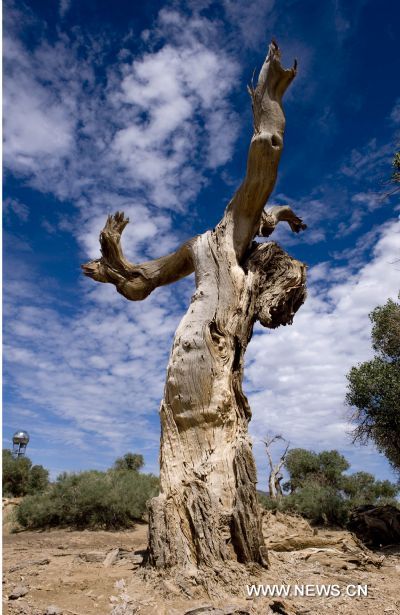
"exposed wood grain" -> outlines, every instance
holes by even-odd
[[[161,494],[149,503],[149,563],[158,568],[195,570],[199,567],[212,569],[216,561],[254,562],[266,566],[268,559],[262,535],[260,515],[256,492],[257,475],[248,428],[251,412],[242,388],[244,356],[256,320],[270,329],[291,323],[295,313],[305,299],[305,266],[291,257],[275,243],[255,243],[255,236],[269,236],[279,222],[286,221],[294,232],[307,228],[288,206],[273,207],[264,212],[264,206],[274,187],[282,148],[285,119],[282,107],[282,95],[296,74],[296,65],[287,71],[281,67],[278,45],[272,42],[256,87],[249,89],[253,105],[254,131],[250,146],[245,179],[226,208],[223,218],[214,230],[192,238],[171,255],[141,264],[128,263],[123,254],[119,238],[128,221],[121,212],[110,216],[100,236],[102,257],[83,266],[84,273],[95,280],[114,284],[119,292],[131,300],[142,300],[156,287],[170,283],[194,271],[196,287],[191,303],[176,332],[167,370],[166,384],[160,410],[161,430],[160,470],[161,478]]]

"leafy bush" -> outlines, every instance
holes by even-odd
[[[3,495],[11,497],[17,497],[29,494],[39,493],[45,490],[48,485],[48,479],[49,473],[42,465],[32,465],[30,458],[23,456],[17,458],[13,457],[11,451],[7,449],[3,449],[3,469],[2,473],[3,479]]]
[[[19,506],[17,513],[17,521],[25,528],[37,528],[55,526],[71,526],[78,529],[91,528],[118,529],[132,526],[134,521],[142,518],[146,510],[146,502],[158,493],[159,485],[158,478],[152,475],[142,474],[128,470],[109,470],[108,472],[88,471],[79,473],[61,474],[45,493],[26,497]]]
[[[338,492],[333,487],[316,484],[318,483],[309,482],[304,485],[301,490],[285,498],[283,505],[283,510],[291,510],[299,513],[313,522],[319,524],[340,525],[344,525],[347,520],[348,514],[348,505]]]
[[[343,477],[342,484],[342,488],[344,495],[348,500],[351,507],[352,508],[367,504],[372,505],[391,504],[396,505],[395,497],[400,490],[399,485],[396,485],[387,480],[380,481],[375,479],[373,475],[369,473],[360,471],[351,475]]]
[[[375,352],[375,357],[356,366],[352,367],[347,375],[348,383],[348,389],[346,399],[347,404],[353,408],[352,420],[356,424],[353,432],[354,440],[364,444],[372,440],[380,451],[385,454],[395,471],[400,474],[400,356],[400,302],[395,302],[390,299],[382,306],[376,307],[369,315],[372,325],[372,345]]]
[[[129,452],[120,458],[117,458],[114,464],[113,469],[118,470],[129,470],[137,472],[144,466],[144,460],[143,455]]]
[[[349,463],[341,454],[334,450],[317,453],[304,449],[297,448],[289,451],[285,460],[285,466],[289,474],[289,480],[284,486],[285,491],[290,491],[289,495],[274,499],[259,492],[259,500],[262,506],[267,509],[298,513],[316,524],[345,525],[352,509],[365,504],[379,505],[388,503],[393,505],[397,505],[396,496],[400,490],[400,485],[394,484],[387,480],[382,481],[376,480],[373,475],[365,472],[358,472],[351,475],[343,474],[349,467]]]
[[[341,487],[342,473],[349,468],[349,463],[337,450],[325,451],[318,453],[304,449],[298,448],[296,449],[291,449],[287,454],[285,461],[285,466],[290,475],[290,480],[284,485],[284,489],[293,493],[307,482],[315,481],[320,484],[337,488]]]
[[[258,500],[260,505],[267,510],[271,510],[275,511],[280,509],[280,504],[282,500],[282,498],[271,498],[268,493],[260,491],[257,491]]]

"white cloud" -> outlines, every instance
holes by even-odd
[[[399,125],[400,123],[400,98],[398,98],[390,113],[390,118],[394,125]]]
[[[4,101],[4,115],[5,119],[4,136],[4,153],[5,163],[11,170],[28,175],[35,172],[39,164],[44,162],[46,166],[60,164],[62,157],[66,155],[72,145],[73,122],[62,103],[52,99],[47,89],[38,83],[24,66],[24,58],[17,58],[17,53],[14,57],[14,68],[10,75],[5,74]],[[5,51],[7,55],[7,44]]]
[[[386,179],[382,174],[382,166],[386,166],[390,170],[390,165],[393,154],[394,148],[392,143],[379,144],[377,139],[373,137],[365,146],[360,149],[353,149],[349,157],[343,165],[341,171],[345,176],[361,180],[368,177],[368,181],[376,181],[377,185],[379,180]]]
[[[237,65],[222,52],[218,54],[197,41],[191,41],[188,47],[165,45],[157,53],[147,54],[133,62],[121,83],[120,91],[116,93],[114,101],[129,106],[130,124],[115,133],[111,147],[115,156],[136,183],[143,182],[149,191],[149,200],[161,207],[172,206],[183,209],[200,188],[201,178],[197,172],[199,156],[206,167],[214,168],[225,163],[230,157],[237,134],[237,121],[226,101],[237,77]],[[203,117],[203,125],[200,131],[196,115]]]
[[[59,0],[59,9],[60,17],[63,18],[69,10],[71,5],[71,0]]]
[[[273,28],[275,24],[276,16],[273,12],[275,4],[275,0],[263,0],[256,2],[244,2],[240,0],[223,0],[223,5],[226,16],[234,27],[238,29],[243,42],[246,46],[254,49],[258,48],[260,43],[265,43],[264,39],[266,27]]]
[[[17,199],[13,199],[8,196],[4,201],[3,206],[6,216],[9,216],[11,212],[16,215],[19,220],[23,222],[27,221],[29,217],[29,208],[25,204],[21,202]]]
[[[218,27],[211,21],[197,15],[191,19],[174,10],[162,9],[153,29],[148,32],[147,50],[157,43],[157,51],[147,51],[131,59],[130,52],[119,54],[119,61],[107,67],[106,82],[98,80],[95,69],[102,70],[102,56],[106,49],[106,42],[100,34],[97,39],[87,39],[76,29],[71,37],[61,33],[54,43],[39,42],[33,50],[27,50],[19,38],[19,12],[14,9],[5,37],[5,135],[4,160],[6,168],[25,178],[29,185],[43,192],[52,193],[61,200],[74,202],[80,208],[81,218],[75,217],[74,233],[91,256],[98,253],[92,242],[103,224],[104,216],[117,208],[126,209],[137,222],[126,231],[126,241],[151,240],[157,224],[158,249],[175,245],[177,238],[172,236],[166,214],[157,217],[159,208],[182,212],[189,207],[206,181],[205,173],[222,165],[231,157],[238,130],[238,122],[229,102],[231,91],[238,87],[239,63],[218,46]]]
[[[347,410],[344,405],[346,389],[346,374],[352,366],[372,356],[369,313],[376,305],[385,303],[388,298],[396,299],[399,290],[398,271],[394,263],[398,255],[400,222],[392,222],[384,225],[375,244],[372,259],[355,273],[351,267],[337,269],[330,263],[321,263],[309,271],[309,296],[295,317],[293,325],[268,332],[259,327],[249,346],[246,357],[246,387],[253,412],[251,432],[259,437],[269,431],[281,434],[291,441],[291,445],[319,450],[337,448],[348,453],[354,450],[347,434],[350,429]],[[262,463],[262,448],[258,446],[258,460]]]
[[[89,291],[89,299],[84,309],[72,317],[63,316],[52,306],[53,300],[42,291],[51,280],[38,281],[33,294],[29,282],[18,280],[17,286],[26,300],[17,299],[12,294],[13,287],[9,288],[4,310],[8,321],[3,353],[8,358],[4,381],[16,391],[24,423],[40,438],[45,431],[58,433],[63,445],[53,441],[52,446],[57,445],[61,453],[68,442],[83,450],[89,442],[104,449],[106,457],[112,453],[116,455],[133,447],[139,450],[151,448],[155,458],[158,445],[158,408],[162,393],[166,365],[171,339],[179,318],[179,306],[176,300],[176,290],[161,289],[147,300],[145,308],[142,304],[121,304],[122,298],[110,287],[92,285]],[[37,407],[41,409],[41,419],[39,423],[22,414]],[[56,421],[62,421],[62,427],[58,430]],[[105,294],[99,301],[97,294]]]

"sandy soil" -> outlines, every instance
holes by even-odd
[[[374,555],[367,551],[358,551],[352,535],[345,531],[319,530],[317,534],[304,521],[282,515],[280,517],[266,516],[265,531],[267,542],[278,550],[270,550],[270,570],[248,568],[236,582],[229,583],[229,575],[220,574],[222,581],[210,598],[194,578],[181,580],[161,578],[152,573],[147,574],[139,563],[146,545],[147,524],[137,525],[134,530],[120,532],[55,530],[40,532],[27,532],[10,533],[6,522],[3,540],[3,612],[13,615],[55,615],[59,614],[102,615],[182,615],[193,610],[193,614],[267,614],[275,612],[291,615],[358,614],[385,615],[400,614],[400,549],[390,548]],[[340,587],[340,596],[323,597],[311,596],[291,596],[282,600],[272,596],[247,598],[246,583],[302,585],[333,584]],[[349,597],[344,588],[350,584],[368,586],[368,596]],[[8,599],[12,593],[21,590],[25,595],[15,599]]]

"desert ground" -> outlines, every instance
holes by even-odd
[[[207,594],[196,575],[167,577],[149,570],[142,564],[147,538],[147,524],[141,523],[129,531],[75,531],[67,529],[54,529],[47,531],[12,531],[13,525],[10,511],[13,507],[7,506],[3,527],[3,612],[12,615],[185,615],[234,615],[279,613],[283,615],[366,614],[375,615],[400,614],[400,548],[391,546],[371,553],[349,532],[337,529],[311,528],[303,518],[289,515],[265,513],[263,525],[266,542],[269,548],[270,569],[266,570],[256,566],[243,568],[240,578],[231,571],[218,570]],[[290,595],[286,597],[247,595],[246,584],[310,586],[309,593],[318,585],[337,585],[339,595],[327,597]],[[357,596],[347,595],[358,591],[362,594]],[[361,586],[360,590],[346,587]],[[366,585],[368,596],[363,595]]]

